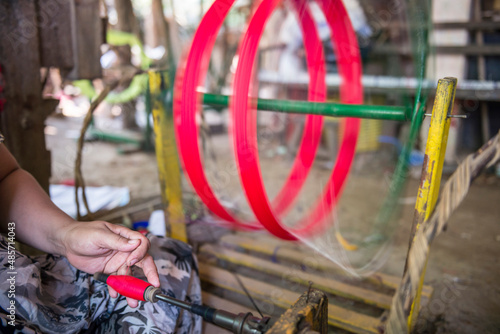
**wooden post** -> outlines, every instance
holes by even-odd
[[[39,38],[36,7],[34,1],[24,0],[16,1],[0,1],[0,59],[5,85],[5,93],[6,103],[4,111],[0,115],[0,130],[4,135],[6,139],[5,143],[22,167],[35,177],[44,190],[48,192],[50,173],[50,152],[46,149],[44,131],[44,123],[47,115],[55,109],[54,101],[43,101],[41,93]]]
[[[175,140],[173,118],[171,107],[167,102],[166,98],[168,87],[168,78],[160,72],[149,72],[149,81],[151,105],[154,122],[154,129],[156,140],[155,144],[162,198],[165,209],[165,218],[169,225],[170,229],[170,235],[172,238],[187,242],[187,235],[182,200],[181,177],[177,151]]]
[[[116,30],[133,34],[139,38],[141,37],[138,23],[133,10],[133,6],[131,0],[114,0],[114,2],[117,14],[117,23],[115,27]],[[138,127],[135,119],[136,101],[130,101],[125,103],[119,104],[122,110],[123,120],[123,127],[126,129],[137,129]],[[132,57],[131,49],[130,45],[123,45],[121,46],[115,46],[114,49],[118,57],[118,62],[121,68],[125,69],[128,67],[132,67],[131,61]],[[125,89],[131,82],[125,82],[117,89]],[[125,73],[124,69],[121,73]]]
[[[415,235],[423,223],[427,221],[433,211],[438,199],[447,140],[450,124],[450,120],[449,116],[453,109],[455,95],[457,82],[457,78],[445,78],[439,80],[435,99],[425,153],[420,186],[418,191],[413,224],[410,239],[410,250],[413,244]],[[419,313],[420,305],[420,300],[425,274],[426,265],[419,276],[419,284],[416,291],[408,291],[408,301],[411,305],[409,314],[405,314],[407,317],[407,328],[409,333],[416,322]],[[405,274],[408,269],[409,252],[405,269]],[[395,311],[391,310],[391,317],[395,317]],[[398,298],[396,293],[394,298]]]

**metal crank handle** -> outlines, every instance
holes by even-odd
[[[245,313],[235,314],[203,305],[193,304],[161,294],[161,289],[155,287],[147,282],[131,276],[123,275],[112,275],[101,273],[95,273],[94,278],[109,285],[116,291],[124,296],[138,300],[147,301],[155,303],[159,300],[166,302],[201,316],[206,321],[231,331],[236,334],[260,334],[265,333],[269,326],[270,317],[258,318],[253,316],[251,312]]]

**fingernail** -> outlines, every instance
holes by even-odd
[[[136,239],[131,239],[127,242],[130,244],[134,244],[138,242],[140,240]]]
[[[137,259],[132,259],[129,264],[129,266],[133,266],[136,262],[137,264]]]

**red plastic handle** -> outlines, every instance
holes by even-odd
[[[123,296],[138,300],[145,301],[144,297],[144,293],[147,288],[152,285],[149,283],[140,279],[131,276],[123,275],[111,275],[107,278],[106,283],[116,291]]]

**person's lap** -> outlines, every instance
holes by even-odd
[[[164,333],[201,333],[201,318],[164,302],[153,303],[141,302],[137,308],[131,308],[124,297],[110,298],[106,285],[93,279],[91,275],[80,271],[70,265],[64,257],[47,255],[31,258],[17,252],[13,269],[8,257],[8,245],[3,236],[0,240],[0,291],[4,291],[0,296],[0,332],[47,333],[75,333],[79,332],[100,333],[134,333],[143,332]],[[201,293],[197,263],[190,246],[176,240],[149,235],[151,246],[149,253],[153,256],[160,277],[162,292],[178,299],[201,304]],[[133,276],[145,279],[140,269],[133,267]],[[14,326],[10,325],[15,317]]]

